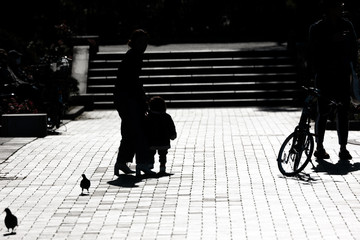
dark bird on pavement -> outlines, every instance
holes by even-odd
[[[84,190],[85,188],[89,194],[90,180],[86,178],[85,174],[82,174],[83,179],[82,179],[80,183],[80,187],[82,188],[82,195]]]
[[[12,214],[9,208],[6,208],[5,210],[6,214],[4,222],[5,222],[5,225],[9,232],[9,229],[12,229],[12,233],[14,233],[14,228],[18,226],[18,221],[16,216]]]

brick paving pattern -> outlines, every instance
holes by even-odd
[[[174,141],[168,155],[167,172],[173,175],[154,178],[140,179],[130,176],[113,177],[113,167],[120,138],[120,120],[116,111],[108,110],[86,112],[79,118],[58,129],[61,134],[35,139],[11,139],[2,143],[0,147],[12,146],[12,141],[23,141],[23,146],[5,157],[5,152],[1,151],[0,178],[0,206],[4,209],[8,206],[20,221],[15,235],[8,235],[4,224],[0,224],[0,236],[5,239],[87,239],[258,239],[360,239],[360,164],[359,145],[348,144],[353,157],[350,166],[342,167],[336,166],[338,149],[336,131],[326,131],[325,145],[331,156],[328,166],[312,168],[310,163],[300,178],[285,178],[278,172],[276,159],[281,143],[297,124],[301,112],[295,109],[227,108],[208,108],[203,109],[169,109],[177,127],[178,138]],[[90,195],[81,195],[80,180],[83,173],[91,180]],[[360,139],[360,132],[350,131],[350,139]],[[157,161],[154,169],[158,171],[159,166]]]

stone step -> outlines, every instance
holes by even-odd
[[[273,107],[284,106],[289,107],[298,106],[298,103],[291,97],[288,98],[281,98],[271,99],[267,98],[265,99],[256,99],[252,98],[246,99],[226,99],[202,100],[204,99],[198,100],[188,100],[190,99],[182,100],[167,100],[166,102],[168,108],[191,108],[214,107],[249,107],[254,106]],[[94,109],[114,109],[114,105],[112,101],[101,101],[99,102],[94,102]]]
[[[291,103],[296,96],[297,90],[297,77],[294,59],[284,50],[266,50],[252,51],[206,51],[152,52],[144,54],[144,64],[140,77],[144,84],[144,88],[149,96],[159,95],[165,98],[169,107],[205,106],[216,105],[222,106],[231,105],[254,105],[270,103],[277,104]],[[88,86],[87,93],[94,98],[94,108],[113,108],[112,98],[118,67],[125,53],[113,52],[98,52],[90,61],[88,76]]]
[[[253,83],[262,83],[278,81],[292,81],[297,79],[297,75],[294,71],[290,73],[269,73],[263,74],[255,73],[233,74],[207,74],[185,75],[164,75],[144,76],[140,76],[140,77],[144,84],[187,84],[224,83],[224,84],[231,83],[244,83],[246,84],[250,82]],[[88,82],[89,86],[98,85],[111,85],[115,84],[116,76],[102,76],[98,77],[89,77]]]
[[[234,58],[229,57],[227,58],[200,58],[168,59],[149,59],[143,61],[144,67],[177,67],[188,66],[192,67],[211,66],[229,66],[233,65],[246,66],[267,65],[282,64],[287,64],[292,63],[293,59],[284,55],[283,57],[270,57]],[[103,59],[99,60],[91,60],[89,64],[90,68],[117,68],[122,59],[109,60]]]
[[[157,67],[149,68],[143,67],[141,75],[144,76],[159,76],[167,75],[165,76],[178,75],[202,75],[225,74],[233,74],[268,73],[290,73],[295,71],[295,65],[260,65],[258,66],[213,66],[191,67],[186,66],[182,67]],[[116,76],[118,69],[116,68],[95,68],[89,69],[88,73],[89,77],[103,77],[101,76],[111,77]]]
[[[186,83],[170,84],[172,83],[164,84],[144,84],[144,88],[146,92],[154,93],[157,92],[161,93],[166,92],[173,92],[173,94],[177,94],[179,92],[184,92],[188,91],[195,92],[211,91],[215,92],[222,91],[241,91],[272,90],[285,90],[290,88],[290,87],[294,88],[298,87],[296,81],[276,81],[272,82],[268,82],[260,84],[252,82],[240,83],[235,82],[221,83],[204,83],[200,84],[195,82],[193,83]],[[88,93],[113,93],[115,86],[113,85],[93,85],[88,87]]]
[[[85,106],[70,106],[68,110],[66,111],[64,115],[64,119],[73,120],[82,114],[85,110]]]

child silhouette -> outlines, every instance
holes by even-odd
[[[154,165],[154,158],[157,150],[159,155],[160,169],[160,173],[162,174],[166,172],[166,166],[168,149],[170,149],[170,140],[174,140],[177,136],[175,125],[172,118],[166,111],[166,104],[163,98],[156,96],[150,99],[149,104],[149,112],[146,118],[146,129],[148,137],[150,156],[150,164]]]

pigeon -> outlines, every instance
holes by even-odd
[[[14,233],[14,228],[18,226],[18,221],[16,216],[12,214],[9,208],[6,208],[5,210],[6,214],[5,221],[4,219],[5,225],[7,228],[9,232],[9,229],[12,229],[12,233]]]
[[[84,190],[85,188],[89,194],[90,180],[86,178],[85,174],[82,174],[82,178],[83,178],[80,183],[80,187],[82,188],[82,195]]]

